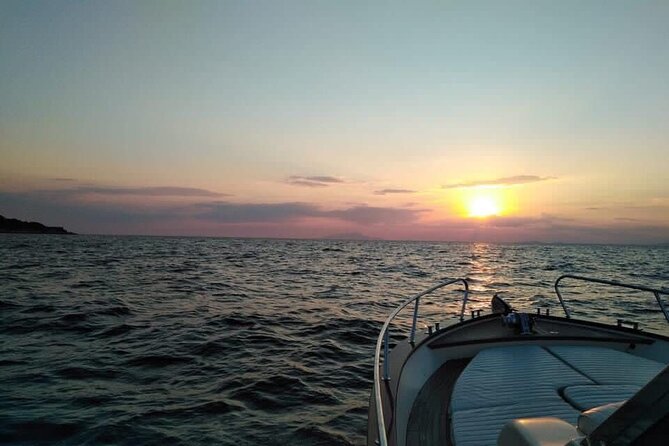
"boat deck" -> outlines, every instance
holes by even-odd
[[[448,361],[433,374],[423,387],[415,400],[408,422],[406,445],[438,445],[476,446],[495,445],[500,430],[506,422],[516,418],[554,416],[574,424],[581,411],[604,404],[628,399],[664,368],[665,364],[640,357],[628,352],[608,347],[581,345],[567,345],[543,347],[536,345],[517,345],[488,348],[481,351],[473,358]]]
[[[432,375],[415,400],[409,420],[407,434],[407,446],[451,446],[451,428],[448,407],[455,384],[457,379],[470,361],[468,358],[448,361],[443,365]]]

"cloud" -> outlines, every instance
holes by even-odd
[[[195,214],[199,217],[215,221],[221,223],[246,223],[269,222],[283,222],[289,220],[310,217],[317,217],[322,215],[322,211],[317,207],[310,204],[293,202],[281,203],[242,203],[216,202],[197,205],[199,211]]]
[[[358,224],[403,223],[415,221],[423,210],[386,207],[376,207],[361,205],[335,210],[326,210],[314,204],[294,202],[274,203],[243,203],[218,202],[198,205],[201,211],[197,215],[204,218],[222,223],[239,223],[280,222],[305,218],[332,218]]]
[[[198,188],[164,186],[160,187],[117,187],[102,185],[83,185],[48,189],[41,189],[22,191],[0,191],[0,213],[6,216],[43,222],[50,225],[63,226],[72,231],[83,233],[150,233],[145,226],[160,222],[166,225],[189,219],[194,212],[194,202],[222,197],[228,195]],[[177,201],[163,198],[181,198]]]
[[[218,198],[230,196],[230,194],[216,192],[198,188],[165,186],[153,187],[117,187],[101,185],[82,185],[74,187],[32,190],[24,193],[33,196],[37,196],[67,199],[76,199],[88,195],[98,195],[112,197],[121,197],[125,196],[142,197],[179,197],[202,198]]]
[[[103,185],[84,185],[75,187],[36,190],[19,192],[0,192],[0,209],[10,217],[20,217],[26,214],[35,219],[45,216],[49,220],[53,217],[64,224],[74,222],[78,231],[78,222],[87,221],[86,228],[99,225],[104,221],[133,222],[152,221],[156,219],[177,220],[182,219],[197,220],[220,224],[260,223],[265,224],[302,221],[306,219],[326,219],[334,222],[371,225],[414,222],[424,210],[399,207],[377,207],[359,203],[333,209],[312,203],[294,202],[260,203],[219,200],[224,194],[203,189],[184,187],[114,187]],[[194,199],[187,202],[169,202],[155,199],[166,196],[188,197]],[[336,182],[342,180],[326,177],[309,177],[315,180]],[[117,200],[126,196],[142,199]]]
[[[286,181],[289,184],[297,186],[312,187],[327,187],[334,184],[340,184],[345,182],[341,179],[333,176],[298,176],[294,175],[289,177]]]
[[[621,221],[605,224],[592,224],[574,219],[545,214],[538,217],[499,217],[483,220],[454,218],[422,224],[399,224],[390,228],[385,237],[391,239],[442,240],[469,242],[495,242],[584,243],[625,244],[652,244],[669,242],[669,226],[658,224],[635,224]]]
[[[82,186],[71,189],[60,190],[65,193],[89,193],[105,195],[121,195],[150,196],[154,197],[161,196],[186,197],[218,197],[229,196],[229,194],[220,193],[199,188],[183,187],[162,186],[156,187],[118,187],[96,186]]]
[[[515,175],[517,176],[506,177],[489,180],[485,180],[465,182],[451,184],[442,186],[444,189],[459,188],[465,188],[483,186],[509,186],[533,183],[546,181],[556,179],[556,177],[544,177],[533,175]]]
[[[416,193],[416,191],[407,189],[403,189],[399,188],[396,189],[390,188],[386,189],[384,189],[375,191],[374,194],[378,195],[397,194],[409,194]]]
[[[111,231],[107,228],[132,224],[144,224],[158,220],[173,220],[183,217],[187,211],[185,207],[163,206],[159,207],[141,206],[103,202],[82,202],[69,195],[55,194],[43,191],[18,192],[0,192],[0,214],[9,217],[38,221],[50,225],[63,226],[76,232],[88,232],[95,233]]]
[[[347,209],[331,211],[324,213],[324,214],[355,223],[362,224],[375,224],[384,223],[391,224],[408,223],[416,220],[420,214],[426,211],[421,209],[411,209],[384,207],[356,206]]]
[[[571,218],[563,217],[544,213],[537,217],[514,217],[510,216],[504,217],[491,217],[483,222],[484,225],[495,227],[512,227],[517,228],[540,227],[550,228],[556,225],[567,225],[572,224],[575,220]]]
[[[314,238],[337,233],[362,232],[374,238],[397,239],[502,242],[524,242],[528,241],[590,243],[669,243],[669,226],[661,219],[636,222],[626,218],[612,219],[597,224],[575,218],[545,214],[533,217],[500,216],[482,220],[453,217],[442,221],[421,221],[421,217],[430,210],[419,207],[380,207],[357,203],[346,204],[334,209],[314,203],[292,202],[266,203],[232,202],[204,196],[189,200],[169,201],[149,196],[131,200],[119,200],[114,197],[85,195],[73,189],[56,189],[56,191],[41,190],[17,192],[0,192],[0,214],[9,217],[42,222],[51,226],[61,226],[78,233],[193,235]],[[130,190],[145,188],[124,188]]]

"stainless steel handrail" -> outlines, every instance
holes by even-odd
[[[640,285],[629,284],[613,280],[600,279],[568,274],[566,274],[559,277],[556,281],[554,287],[560,303],[567,318],[571,318],[571,316],[560,291],[559,285],[562,280],[567,278],[589,282],[602,284],[631,289],[650,292],[653,293],[660,308],[666,320],[669,324],[669,313],[662,300],[661,295],[669,295],[669,290],[663,289],[658,289]]]
[[[374,388],[377,417],[378,439],[379,446],[386,446],[388,444],[383,411],[383,406],[381,394],[380,357],[381,348],[384,347],[384,380],[389,380],[389,338],[388,329],[390,324],[399,313],[403,309],[411,303],[415,302],[414,312],[410,337],[410,341],[413,342],[415,338],[416,327],[418,312],[418,307],[420,298],[436,290],[449,285],[460,282],[464,285],[464,292],[463,303],[460,314],[460,321],[464,321],[464,314],[469,292],[469,285],[466,279],[459,278],[449,280],[438,284],[426,290],[403,301],[391,314],[386,320],[380,332],[376,345],[374,363]]]
[[[438,284],[424,291],[405,300],[392,312],[383,325],[376,343],[374,363],[374,393],[377,416],[378,444],[382,446],[387,446],[388,442],[383,411],[383,402],[381,396],[381,380],[386,381],[390,379],[389,372],[389,325],[401,311],[411,303],[415,302],[411,329],[408,342],[414,344],[415,338],[420,298],[433,292],[438,289],[458,282],[464,284],[464,294],[459,317],[460,322],[463,321],[469,293],[469,285],[466,279],[459,278],[449,280]],[[669,289],[659,289],[638,285],[623,283],[618,281],[593,278],[570,274],[566,274],[559,277],[555,282],[554,287],[560,303],[567,318],[572,318],[559,289],[561,280],[572,279],[649,292],[653,293],[659,306],[669,324],[669,311],[662,301],[661,295],[669,295]],[[383,377],[381,377],[381,367],[380,360],[381,348],[384,349]]]

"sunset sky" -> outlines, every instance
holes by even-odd
[[[0,215],[57,225],[81,233],[325,238],[337,234],[359,234],[382,239],[650,243],[669,241],[669,1],[455,1],[377,2],[345,1],[2,1],[0,5]]]

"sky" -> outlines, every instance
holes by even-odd
[[[21,1],[0,0],[0,215],[62,226],[79,233],[311,238],[343,235],[387,239],[505,242],[669,243],[669,81],[669,3],[665,1],[417,1],[413,2],[311,1]]]

